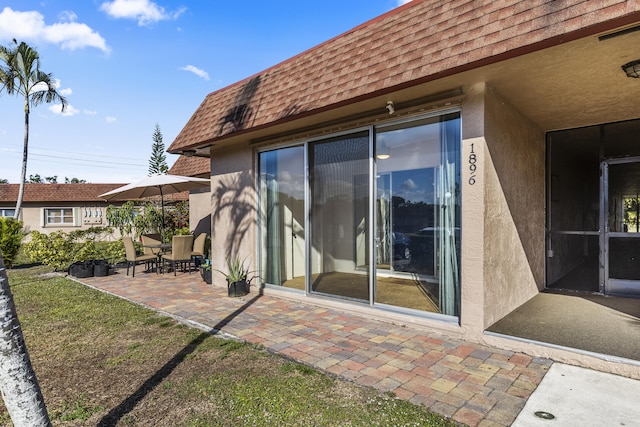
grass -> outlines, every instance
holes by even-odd
[[[244,343],[219,338],[185,326],[152,311],[112,296],[85,287],[41,267],[9,270],[9,278],[31,358],[54,426],[265,426],[453,426],[457,424],[431,413],[425,408],[322,373],[308,366],[295,363]],[[12,425],[4,407],[0,402],[0,426]]]

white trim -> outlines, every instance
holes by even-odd
[[[58,207],[53,206],[49,207],[41,207],[41,228],[62,227],[76,227],[81,226],[80,209],[79,207]],[[49,216],[48,215],[48,211],[60,211],[63,222],[57,223],[48,223]],[[72,219],[72,223],[65,223],[64,221],[65,215],[63,211],[71,210]]]

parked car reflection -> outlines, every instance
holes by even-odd
[[[393,258],[395,260],[411,260],[410,240],[405,234],[397,232],[392,232]]]

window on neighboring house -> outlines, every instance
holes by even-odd
[[[0,208],[0,217],[13,217],[15,214],[15,209],[10,209]]]
[[[75,225],[74,216],[74,208],[45,208],[45,225]]]

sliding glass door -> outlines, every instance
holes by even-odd
[[[458,265],[460,242],[460,116],[456,113],[449,115],[379,127],[375,135],[376,145],[376,283],[375,302],[408,308],[456,315],[459,299],[459,270]]]
[[[311,292],[338,296],[346,298],[369,301],[368,247],[369,237],[368,217],[369,207],[369,132],[363,132],[309,143],[310,196],[311,222]]]
[[[262,275],[264,283],[303,290],[305,286],[305,261],[304,170],[304,146],[298,146],[260,153],[259,163],[260,171],[259,177],[261,214],[261,231],[260,235]]]
[[[302,145],[259,152],[260,234],[261,279],[265,285],[297,289],[306,293],[340,298],[375,305],[458,316],[460,303],[460,222],[461,194],[460,165],[461,125],[459,112],[369,127],[365,130],[306,142]]]

